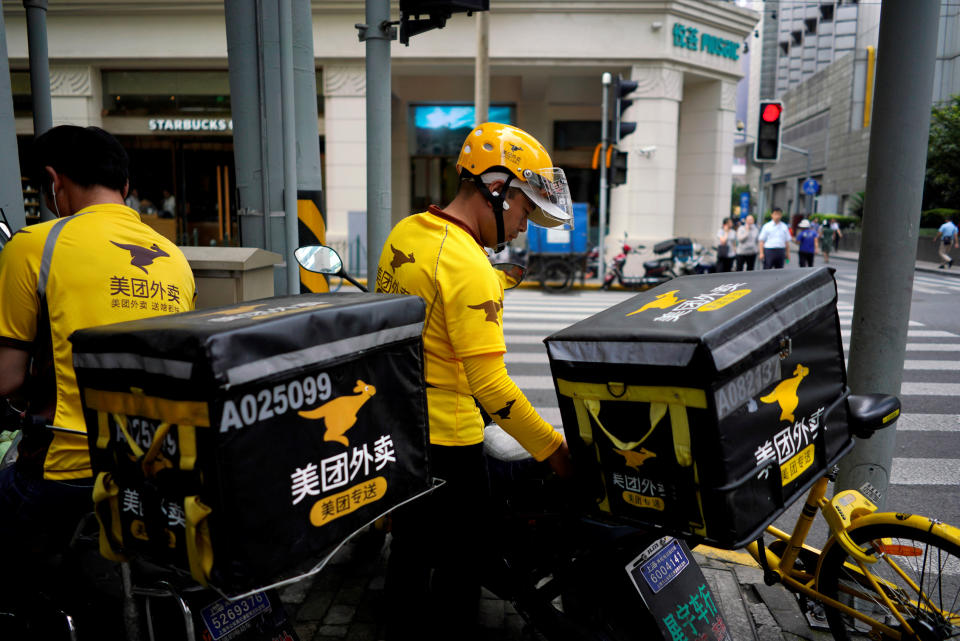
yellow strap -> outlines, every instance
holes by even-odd
[[[210,427],[210,422],[207,403],[196,401],[175,400],[130,393],[87,389],[84,396],[87,407],[94,410],[137,416],[165,421],[174,424],[187,424],[200,427]]]
[[[706,395],[704,390],[681,387],[643,386],[628,385],[623,393],[617,397],[611,393],[609,386],[614,385],[622,388],[623,383],[594,383],[572,382],[557,378],[557,386],[560,394],[571,398],[654,403],[678,403],[688,407],[703,409],[707,407]]]
[[[650,428],[646,434],[639,440],[634,442],[628,442],[620,440],[604,427],[599,418],[600,401],[593,399],[587,399],[582,401],[602,431],[617,448],[623,450],[633,450],[644,442],[655,429],[656,424],[652,423]]]
[[[96,444],[96,448],[103,450],[107,449],[109,445],[111,433],[109,422],[109,413],[101,411],[97,413],[98,415],[98,434]]]
[[[189,471],[194,469],[196,462],[197,455],[196,442],[196,431],[194,426],[182,424],[178,426],[178,442],[180,453],[180,460],[179,458],[180,469]]]
[[[592,440],[592,433],[588,440],[584,435],[589,423],[581,409],[581,405],[588,411],[602,431],[619,450],[632,450],[641,445],[652,433],[669,408],[676,461],[683,467],[689,467],[693,462],[690,430],[686,407],[706,408],[706,395],[704,391],[691,388],[644,386],[629,386],[622,383],[609,383],[605,384],[574,382],[558,379],[557,384],[560,394],[572,398],[577,412],[581,437],[588,445]],[[628,442],[617,438],[599,421],[600,400],[610,401],[643,402],[650,403],[650,429],[638,441]],[[611,392],[611,386],[617,390],[617,395]]]
[[[163,469],[172,466],[166,458],[157,461],[163,441],[167,434],[170,430],[171,424],[167,422],[162,422],[158,426],[154,433],[151,445],[143,459],[141,465],[144,477],[149,478],[155,477],[158,472]]]
[[[670,411],[672,434],[676,459],[679,464],[683,467],[689,467],[693,462],[691,443],[691,437],[689,427],[688,417],[684,406],[680,404],[669,404]]]
[[[107,472],[99,472],[94,485],[93,497],[95,514],[100,526],[99,545],[99,551],[104,558],[117,562],[128,561],[127,557],[116,550],[113,543],[122,548],[122,525],[120,520],[118,499],[119,489]]]
[[[593,444],[593,437],[592,430],[587,411],[584,401],[578,399],[573,401],[577,418],[580,437],[583,441],[588,446]]]
[[[137,458],[141,458],[145,454],[139,446],[132,438],[127,428],[127,418],[125,415],[113,413],[112,415],[118,426],[125,438],[129,448]]]
[[[211,512],[211,508],[202,503],[197,496],[187,496],[184,501],[184,505],[186,521],[186,545],[190,570],[193,578],[206,588],[213,563],[213,553],[207,518]]]

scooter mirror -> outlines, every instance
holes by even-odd
[[[523,281],[526,270],[523,266],[512,263],[497,263],[492,265],[503,281],[504,290],[512,289],[516,287]]]
[[[342,261],[340,257],[335,250],[329,247],[320,245],[313,245],[300,247],[295,250],[295,256],[298,263],[305,269],[311,272],[332,275],[340,274],[343,268]]]

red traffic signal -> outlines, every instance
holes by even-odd
[[[777,162],[780,156],[781,140],[781,131],[783,111],[783,103],[779,101],[762,101],[759,105],[759,119],[756,132],[756,141],[754,147],[754,162],[763,163]]]
[[[763,107],[761,114],[761,119],[766,122],[771,123],[776,122],[779,118],[783,110],[782,104],[778,103],[766,103]]]

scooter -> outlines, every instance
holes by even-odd
[[[674,270],[674,256],[657,258],[643,262],[643,275],[628,270],[628,258],[633,254],[639,254],[646,246],[640,245],[634,248],[624,242],[621,252],[612,259],[604,278],[602,289],[609,290],[615,281],[622,287],[629,289],[647,289],[661,284],[677,276]],[[657,251],[658,244],[653,250],[658,254],[668,252],[669,248],[663,251]]]
[[[652,640],[667,639],[625,568],[632,567],[661,548],[668,538],[661,533],[613,523],[585,515],[584,508],[592,499],[583,495],[572,482],[554,477],[544,464],[535,462],[519,444],[492,422],[485,429],[484,442],[494,513],[483,520],[489,531],[489,546],[478,552],[484,555],[482,585],[499,597],[510,602],[525,621],[550,641],[625,641],[641,637]],[[297,261],[307,270],[339,275],[351,282],[334,250],[316,246],[297,249]],[[495,265],[507,286],[517,286],[524,273],[517,265]],[[685,544],[677,542],[676,549],[687,555],[688,571],[701,572]]]

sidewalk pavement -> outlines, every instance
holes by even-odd
[[[346,545],[319,574],[280,590],[288,612],[294,619],[300,641],[378,641],[385,638],[381,613],[385,610],[384,591],[386,561],[389,554],[389,537],[373,531],[360,535]],[[734,641],[832,641],[824,621],[820,629],[812,629],[799,608],[796,598],[780,586],[768,587],[763,582],[762,571],[745,552],[734,552],[700,546],[693,551],[723,614]],[[529,627],[511,605],[484,590],[480,606],[481,640],[486,641],[543,641],[543,637]]]

